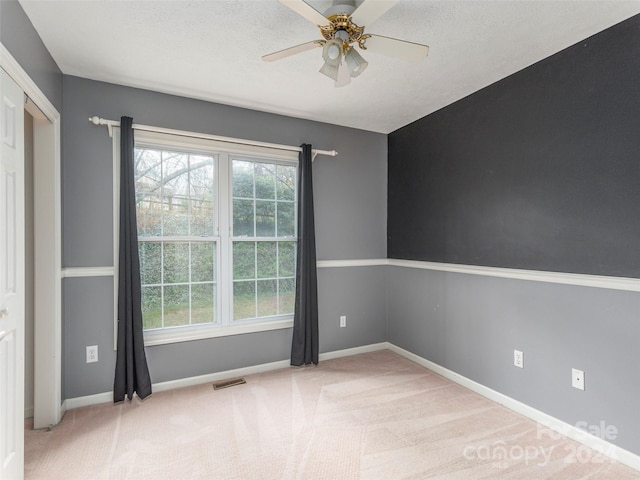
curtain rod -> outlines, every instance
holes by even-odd
[[[188,137],[215,140],[230,143],[247,145],[291,151],[302,151],[301,147],[297,147],[285,145],[255,141],[237,139],[228,137],[196,133],[159,127],[155,127],[137,124],[133,124],[132,127],[137,130],[170,134]],[[97,116],[89,117],[89,121],[95,125],[103,125],[107,126],[110,138],[113,134],[113,127],[120,127],[120,122],[101,118]],[[312,149],[314,160],[316,155],[337,156],[338,152],[334,150],[324,150]]]

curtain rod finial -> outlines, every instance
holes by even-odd
[[[108,129],[109,137],[112,137],[113,133],[113,122],[104,119],[97,116],[94,116],[89,118],[89,120],[92,124],[97,125],[106,125]]]

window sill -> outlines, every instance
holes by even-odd
[[[177,329],[173,331],[144,334],[144,343],[146,347],[160,345],[212,338],[252,333],[289,328],[293,328],[293,318],[288,319],[278,320],[268,322],[252,323],[222,327],[209,327],[189,329]]]

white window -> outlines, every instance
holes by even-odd
[[[295,291],[297,152],[140,131],[136,131],[134,159],[144,331],[147,345],[288,327],[292,326]]]

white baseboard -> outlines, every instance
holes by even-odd
[[[619,462],[636,470],[640,471],[640,457],[605,440],[590,434],[583,430],[560,420],[448,369],[388,342],[383,342],[353,348],[323,353],[318,356],[321,361],[388,349],[415,363],[533,420],[547,428],[585,445],[614,459]],[[153,391],[157,392],[209,383],[229,378],[249,375],[282,369],[289,368],[290,364],[289,360],[284,360],[209,374],[153,384]],[[113,402],[113,392],[105,392],[98,394],[67,399],[63,404],[64,411],[87,406]]]
[[[389,344],[386,342],[380,342],[382,343],[373,344],[362,346],[330,352],[324,353],[319,354],[319,360],[323,361],[338,358],[377,351],[389,349]]]
[[[156,383],[152,384],[152,391],[158,392],[198,385],[206,383],[214,382],[225,379],[261,373],[282,369],[290,368],[290,360],[282,360],[273,362],[203,375]],[[113,392],[105,392],[97,394],[66,399],[63,405],[63,410],[66,411],[77,408],[100,404],[109,403],[113,401]],[[389,344],[384,342],[364,346],[329,352],[319,354],[319,360],[326,360],[387,349]]]
[[[575,426],[569,424],[483,385],[393,344],[387,342],[386,347],[390,350],[448,379],[535,421],[545,427],[589,447],[596,451],[608,456],[619,462],[636,470],[640,471],[640,456],[619,447],[601,438],[595,436]]]
[[[113,392],[102,392],[104,393],[66,399],[63,403],[62,410],[66,412],[66,411],[78,408],[95,405],[112,402],[113,400]]]

